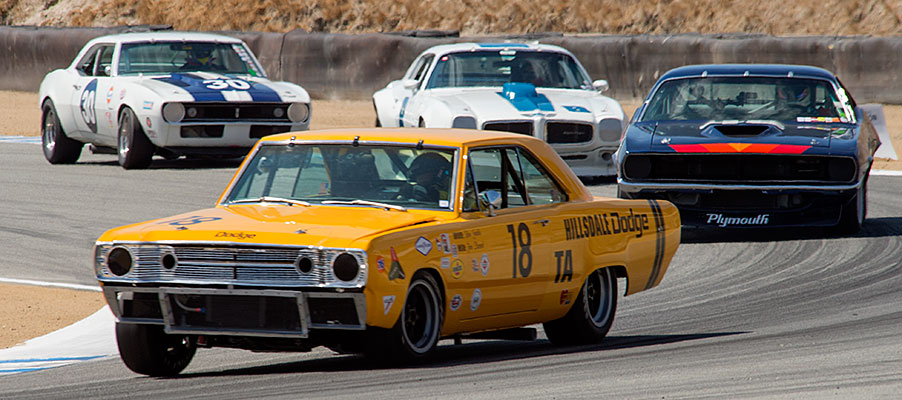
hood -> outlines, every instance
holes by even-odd
[[[519,83],[508,83],[500,88],[433,89],[433,94],[435,98],[444,102],[457,114],[471,114],[481,121],[529,118],[539,115],[549,118],[593,122],[601,116],[608,116],[622,118],[622,110],[612,105],[613,101],[594,91],[574,89],[538,89],[531,84]]]
[[[246,102],[283,102],[283,96],[287,91],[278,89],[273,83],[263,78],[257,78],[244,76],[240,77],[206,72],[191,72],[144,78],[146,77],[135,77],[142,85],[158,93],[162,98],[173,99],[173,95],[182,95],[183,99],[176,99],[180,101],[215,102],[237,101]]]
[[[180,241],[291,245],[305,245],[344,248],[350,247],[356,241],[378,233],[436,220],[433,215],[385,210],[367,207],[257,205],[235,205],[207,209],[113,229],[104,234],[98,241]]]
[[[847,125],[831,124],[789,123],[773,121],[712,121],[705,123],[694,121],[658,121],[656,122],[637,123],[633,132],[642,132],[648,141],[646,146],[652,151],[669,152],[706,153],[730,153],[734,152],[761,153],[800,154],[812,148],[828,148],[833,137],[845,134],[849,129]]]

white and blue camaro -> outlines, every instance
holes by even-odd
[[[621,134],[626,124],[623,111],[618,102],[601,94],[609,86],[605,80],[592,81],[578,60],[566,49],[554,45],[507,43],[461,43],[434,46],[420,54],[413,62],[402,79],[394,81],[373,95],[378,127],[424,127],[463,128],[506,131],[534,136],[547,141],[579,176],[611,176],[616,173],[611,158],[618,146]]]
[[[147,32],[111,35],[95,38],[85,45],[68,68],[52,71],[42,81],[39,92],[42,115],[42,138],[44,155],[51,164],[76,163],[84,144],[91,144],[94,152],[118,153],[119,164],[126,168],[145,168],[156,154],[171,159],[185,155],[242,156],[260,139],[269,134],[308,129],[310,117],[310,97],[304,89],[294,83],[270,81],[258,61],[243,41],[222,35],[182,32]]]

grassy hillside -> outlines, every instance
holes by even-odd
[[[543,32],[625,34],[721,33],[738,32],[782,35],[902,35],[902,2],[895,0],[803,0],[781,1],[717,0],[373,0],[84,0],[0,0],[0,22],[7,25],[80,26],[107,26],[129,24],[163,24],[186,30],[234,30],[283,32],[298,28],[313,32],[352,33],[428,29],[459,30],[464,35]]]

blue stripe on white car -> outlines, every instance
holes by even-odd
[[[177,86],[185,90],[198,102],[250,101],[261,102],[282,102],[281,97],[275,91],[263,84],[232,77],[217,75],[204,76],[200,74],[189,73],[181,74],[176,73],[169,76],[154,79]]]
[[[537,110],[550,112],[554,111],[554,107],[545,95],[537,93],[534,85],[529,83],[512,82],[503,84],[502,92],[496,93],[504,98],[514,106],[518,111],[525,112]]]

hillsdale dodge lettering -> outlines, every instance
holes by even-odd
[[[649,217],[645,214],[635,214],[631,208],[628,215],[621,215],[615,211],[609,214],[595,214],[569,218],[564,219],[565,230],[566,234],[566,240],[570,240],[623,233],[634,233],[637,238],[642,236],[644,232],[649,229]]]

